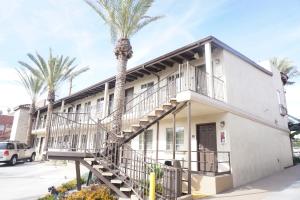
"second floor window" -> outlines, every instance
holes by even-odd
[[[111,114],[113,110],[113,104],[114,98],[114,94],[110,94],[109,97],[108,113],[109,114]]]
[[[88,115],[91,111],[91,102],[86,102],[84,108],[84,113],[88,113]]]
[[[103,113],[104,109],[104,98],[103,97],[99,99],[97,99],[96,112],[99,113]]]
[[[81,110],[81,104],[78,104],[76,107],[76,112],[75,121],[79,121],[81,117],[81,114],[79,113],[83,112]]]
[[[125,92],[125,103],[124,108],[125,106],[124,111],[126,112],[132,110],[133,103],[132,99],[134,98],[134,88],[132,87],[133,88],[126,89]]]
[[[175,147],[176,151],[181,150],[183,150],[184,144],[184,127],[176,127],[176,137],[175,142],[176,140]],[[172,150],[173,140],[173,129],[171,128],[167,128],[166,131],[166,150]]]

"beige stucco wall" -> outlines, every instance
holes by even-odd
[[[196,128],[196,124],[212,123],[216,123],[217,147],[218,151],[230,151],[230,139],[229,134],[230,133],[226,132],[226,139],[225,143],[221,143],[220,138],[220,132],[224,130],[224,129],[220,127],[220,122],[226,120],[226,113],[216,113],[218,114],[213,114],[193,117],[191,121],[191,132],[192,136],[191,147],[192,151],[193,151],[197,151]],[[154,158],[156,156],[155,152],[156,146],[156,142],[158,141],[159,158],[164,159],[172,159],[172,149],[166,153],[166,128],[172,128],[173,124],[172,119],[165,119],[160,121],[159,130],[159,138],[156,138],[156,124],[149,128],[153,130],[153,136],[152,149],[151,147],[152,153],[149,151],[147,156]],[[188,151],[188,126],[186,117],[176,118],[176,127],[184,127],[184,143],[183,148],[179,151]],[[193,170],[197,171],[197,154],[196,152],[192,152],[192,171]],[[176,160],[187,160],[187,156],[188,156],[187,152],[176,152]],[[139,150],[139,136],[138,136],[131,141],[132,149]],[[228,164],[219,165],[219,170],[228,170]],[[185,109],[180,112],[186,113]],[[225,154],[223,155],[220,154],[219,156],[226,156]],[[187,167],[186,162],[184,167]]]
[[[227,92],[227,103],[246,112],[248,112],[269,122],[281,128],[287,129],[287,116],[283,117],[280,115],[279,106],[276,90],[280,90],[282,100],[285,100],[283,86],[280,77],[279,71],[273,68],[272,70],[273,74],[272,76],[265,73],[246,62],[234,55],[225,50],[224,49],[223,53]]]
[[[19,109],[15,111],[14,116],[13,124],[11,134],[10,136],[10,140],[17,140],[21,142],[26,142],[26,137],[28,126],[28,122],[29,114],[28,110],[24,109]]]
[[[266,176],[292,165],[291,149],[290,144],[289,133],[241,117],[229,113],[226,117],[226,129],[230,134],[231,163],[234,187],[239,186]]]

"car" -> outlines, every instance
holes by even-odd
[[[296,146],[293,150],[294,157],[300,158],[300,148],[296,148]]]
[[[36,153],[35,150],[24,143],[23,143],[16,141],[3,141],[5,142],[0,142],[0,163],[7,163],[11,165],[15,165],[18,161],[27,161],[29,160],[31,162],[35,160]]]

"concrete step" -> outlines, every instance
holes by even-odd
[[[98,169],[104,169],[104,166],[102,165],[96,164],[98,165],[93,165],[93,168]]]
[[[102,176],[109,177],[113,177],[115,175],[111,172],[101,172]]]
[[[121,186],[120,191],[125,192],[130,192],[131,190],[131,188],[126,187],[122,187]]]
[[[135,131],[129,129],[121,131],[124,133],[122,134],[131,134]]]
[[[111,183],[116,184],[122,184],[124,182],[122,180],[118,179],[113,179],[112,178]]]
[[[162,106],[164,110],[168,110],[172,108],[174,106],[170,103],[164,103],[166,104],[162,104],[164,105]]]
[[[155,114],[156,116],[160,116],[165,110],[162,108],[155,108]]]
[[[148,124],[149,123],[149,119],[140,119],[139,122],[140,125],[143,126]]]
[[[84,160],[88,162],[95,161],[95,158],[84,158]]]
[[[142,127],[141,126],[140,124],[139,124],[133,124],[130,126],[134,129],[132,130],[136,130]]]
[[[170,98],[169,102],[173,105],[177,105],[178,103],[176,98]]]

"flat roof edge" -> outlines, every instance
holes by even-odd
[[[212,41],[213,42],[221,47],[226,50],[238,57],[246,62],[250,64],[259,70],[271,76],[273,76],[273,73],[270,71],[264,68],[246,56],[242,54],[236,50],[224,43],[216,38],[213,38]]]

